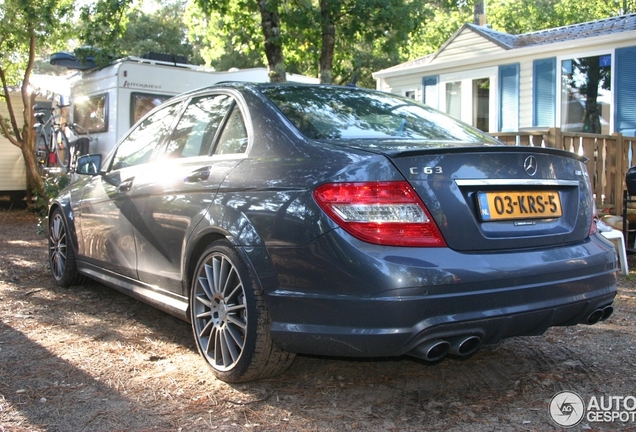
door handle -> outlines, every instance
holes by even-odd
[[[118,187],[118,191],[122,192],[126,192],[130,191],[133,185],[134,177],[125,180],[120,183]]]
[[[187,176],[185,177],[184,182],[189,183],[197,182],[207,180],[209,177],[211,173],[210,168],[212,167],[205,167],[194,171]]]

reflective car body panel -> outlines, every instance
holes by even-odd
[[[610,306],[615,295],[617,262],[613,246],[593,231],[594,206],[584,158],[567,152],[543,148],[509,147],[410,100],[370,91],[323,86],[232,84],[216,86],[182,95],[151,112],[139,122],[108,156],[96,176],[80,178],[60,195],[50,209],[61,208],[69,224],[79,272],[189,321],[188,303],[197,263],[204,250],[219,238],[228,240],[248,267],[268,309],[271,338],[284,350],[301,353],[358,356],[412,355],[422,344],[472,335],[482,343],[494,343],[509,336],[542,334],[549,326],[587,323],[591,314]],[[406,205],[336,197],[335,213],[345,218],[355,215],[351,226],[332,216],[314,192],[325,185],[344,185],[377,190],[388,184],[406,185],[417,197]],[[441,234],[437,246],[410,246],[362,241],[350,227],[370,222],[379,232],[397,220],[407,226],[431,224]],[[501,212],[498,220],[488,212]]]

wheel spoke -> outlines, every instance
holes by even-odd
[[[218,332],[220,333],[219,337],[219,341],[221,348],[221,352],[223,364],[226,367],[230,366],[233,363],[227,340],[226,341],[225,333],[223,332]]]
[[[244,304],[238,304],[236,305],[228,306],[227,309],[228,312],[234,312],[244,310],[246,310],[246,308]]]
[[[210,318],[211,316],[211,311],[207,310],[206,311],[199,313],[196,314],[196,318],[201,319]]]
[[[211,302],[213,298],[212,294],[209,287],[208,281],[205,277],[200,277],[199,282],[203,290],[202,295],[197,295],[196,300],[201,303],[208,307],[211,307]]]
[[[234,299],[236,295],[237,296],[240,295],[243,291],[243,287],[241,282],[239,280],[237,285],[234,288],[230,294],[231,295],[226,296],[227,299]]]
[[[247,326],[247,323],[239,320],[235,317],[232,315],[228,315],[227,320],[233,324],[244,330],[246,330]]]
[[[199,281],[206,295],[209,299],[213,299],[213,289],[210,285],[213,283],[213,279],[211,270],[211,266],[207,264],[205,266],[205,277],[201,276],[199,277]]]
[[[57,272],[58,276],[62,276],[64,271],[64,267],[65,261],[62,259],[58,259],[57,262]]]
[[[226,328],[226,332],[229,333],[232,338],[237,346],[242,350],[244,345],[244,333],[240,332],[236,327],[237,326],[229,325]]]
[[[223,259],[221,265],[218,282],[216,286],[217,292],[225,296],[225,287],[229,280],[230,275],[234,270],[233,266],[224,258]]]
[[[217,352],[218,354],[218,342],[219,332],[217,328],[213,328],[207,341],[207,344],[205,348],[205,352],[209,355],[211,355],[214,363],[218,363]]]
[[[222,289],[222,293],[226,298],[230,298],[232,297],[231,293],[229,296],[227,295],[228,289],[233,279],[233,276],[236,272],[234,267],[232,267],[224,281],[224,284]],[[238,275],[236,277],[238,280]],[[240,284],[240,280],[239,278],[239,282]]]
[[[227,327],[222,333],[223,335],[223,341],[231,358],[231,363],[234,363],[238,358],[240,354],[238,350],[234,340]]]

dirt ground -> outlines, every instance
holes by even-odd
[[[456,431],[539,431],[560,429],[550,419],[548,407],[553,396],[563,390],[576,392],[584,399],[636,396],[636,330],[636,273],[621,277],[613,317],[597,325],[550,329],[544,336],[509,339],[496,347],[485,347],[467,360],[448,359],[433,365],[410,358],[359,360],[299,356],[288,372],[273,379],[232,386],[216,380],[197,353],[189,325],[96,283],[69,289],[57,288],[48,272],[46,238],[36,233],[37,217],[25,211],[0,209],[0,431],[196,431],[219,430],[242,431],[408,431],[431,430]],[[586,418],[572,430],[617,430],[636,429],[636,421],[597,422]],[[636,271],[636,256],[629,259]]]

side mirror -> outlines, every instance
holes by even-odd
[[[82,155],[77,158],[77,161],[75,173],[83,175],[89,175],[93,176],[99,174],[100,169],[102,161],[102,157],[101,154],[89,154],[87,155]]]

